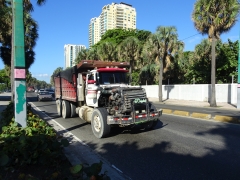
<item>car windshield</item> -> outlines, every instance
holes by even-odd
[[[40,92],[40,95],[46,95],[50,93],[46,91],[44,92]]]
[[[55,92],[51,89],[47,89],[46,91],[51,92]]]
[[[127,84],[127,82],[126,73],[124,72],[99,72],[99,84],[116,84],[120,83],[123,84]]]

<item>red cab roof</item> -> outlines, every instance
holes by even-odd
[[[127,62],[109,62],[97,60],[83,60],[78,64],[77,65],[77,69],[82,69],[86,68],[90,69],[99,68],[103,68],[109,66],[109,67],[114,66],[112,67],[116,66],[120,68],[129,68],[130,66],[131,65]]]
[[[129,71],[121,68],[98,68],[97,71],[100,72],[127,72]]]

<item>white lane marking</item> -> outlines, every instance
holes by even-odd
[[[66,128],[57,122],[53,119],[50,118],[52,117],[50,117],[44,112],[41,112],[50,119],[48,121],[52,122],[51,121],[58,125],[58,126],[62,128],[63,131],[65,131],[65,133],[68,133],[74,137],[74,139],[75,139],[80,142],[81,142],[81,144],[85,145],[89,147],[89,146],[80,139],[70,132],[71,131],[66,130]],[[37,107],[35,105],[36,109],[39,109],[37,110],[42,111]]]
[[[54,124],[50,124],[51,122],[56,124],[63,129],[60,129],[66,132],[64,134],[66,133],[68,138],[70,137],[69,135],[76,140],[81,143],[81,144],[90,148],[89,146],[80,139],[74,135],[74,134],[69,131],[64,128],[66,127],[64,127],[60,124],[47,115],[46,113],[41,111],[42,110],[37,107],[31,102],[29,102],[31,105],[32,106],[40,112],[44,114],[48,119],[47,123],[49,123],[49,124],[54,126],[55,131],[56,129],[57,131],[56,125],[55,127]],[[114,165],[112,165],[113,168],[118,171],[122,173],[123,175],[123,172]]]
[[[114,165],[112,165],[113,168],[122,173],[124,173]]]

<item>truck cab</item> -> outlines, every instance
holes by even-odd
[[[86,78],[86,104],[89,106],[98,107],[98,103],[97,99],[99,99],[100,95],[100,90],[101,90],[107,87],[128,87],[128,83],[127,76],[128,70],[121,68],[116,67],[112,68],[107,67],[105,68],[101,68],[94,70],[90,71]]]

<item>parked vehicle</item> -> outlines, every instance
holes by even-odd
[[[37,96],[39,102],[40,101],[52,101],[53,99],[52,95],[47,91],[40,91]]]
[[[128,85],[126,68],[129,68],[129,63],[123,62],[108,62],[89,60],[82,60],[80,63],[73,67],[60,72],[54,76],[55,92],[55,96],[58,114],[64,118],[74,117],[77,114],[82,119],[90,123],[92,128],[93,134],[98,138],[102,138],[108,136],[112,127],[115,126],[123,127],[128,126],[134,126],[138,125],[142,128],[146,130],[150,129],[156,126],[160,116],[162,115],[162,110],[156,110],[153,104],[149,102],[144,89],[140,87],[133,87]]]
[[[37,93],[39,94],[40,92],[44,92],[46,90],[44,89],[39,89]]]
[[[27,89],[28,92],[34,92],[35,90],[33,86],[29,86]]]
[[[51,94],[54,99],[55,96],[55,91],[52,89],[45,89],[45,91],[47,91]]]

